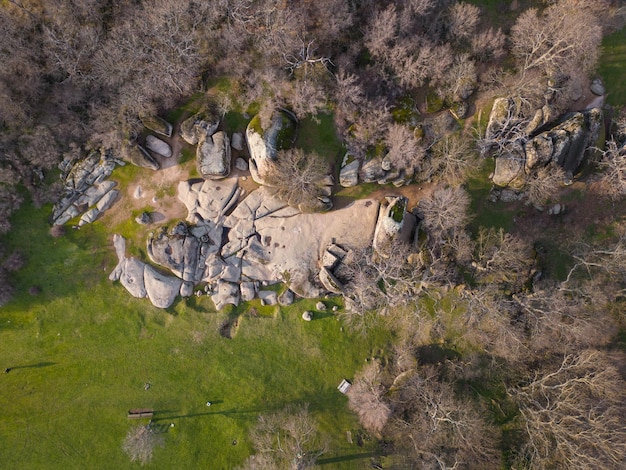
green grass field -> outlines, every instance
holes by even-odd
[[[626,105],[626,81],[624,77],[626,69],[626,27],[604,38],[602,44],[602,53],[598,72],[603,79],[608,92],[607,102],[615,106],[622,106]]]
[[[361,447],[347,442],[346,431],[359,432],[357,420],[346,408],[347,399],[335,389],[343,378],[351,378],[366,359],[385,346],[390,337],[379,331],[366,338],[347,334],[334,314],[318,314],[310,324],[301,320],[301,311],[313,308],[315,301],[301,301],[286,309],[256,306],[260,316],[249,316],[246,306],[217,314],[208,298],[180,300],[166,311],[153,308],[146,299],[134,299],[119,285],[106,279],[116,262],[111,243],[100,221],[54,240],[49,234],[45,220],[50,210],[25,207],[14,217],[11,236],[2,240],[10,249],[19,248],[28,258],[28,265],[15,275],[16,297],[0,311],[0,369],[13,368],[8,374],[0,373],[0,467],[13,469],[134,468],[120,446],[130,427],[147,421],[126,419],[129,408],[154,408],[154,421],[164,428],[165,445],[157,449],[149,468],[196,468],[229,469],[241,464],[252,451],[246,435],[260,413],[281,409],[288,404],[308,403],[321,431],[329,436],[332,450],[320,459],[325,468],[365,468],[374,450],[369,440]],[[240,314],[238,331],[233,340],[218,335],[222,322]],[[42,289],[36,296],[27,292],[32,285]]]

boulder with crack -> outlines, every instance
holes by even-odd
[[[201,139],[197,146],[196,157],[196,164],[198,172],[206,179],[219,179],[227,177],[231,170],[231,149],[228,136],[224,131],[219,131],[211,135]]]

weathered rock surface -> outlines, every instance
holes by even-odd
[[[197,168],[202,177],[208,179],[220,179],[226,177],[230,173],[231,157],[231,149],[228,137],[225,132],[220,131],[200,140],[197,148],[196,157]]]
[[[170,138],[172,134],[173,126],[169,123],[163,119],[157,116],[142,116],[141,119],[142,124],[148,129]]]
[[[97,202],[96,207],[100,212],[104,212],[110,208],[117,198],[119,194],[118,190],[113,189],[109,191]]]
[[[54,225],[62,225],[82,213],[95,204],[116,185],[113,181],[104,181],[111,173],[117,164],[124,165],[122,161],[116,158],[110,151],[106,152],[93,151],[84,159],[73,163],[65,159],[59,166],[63,173],[62,178],[64,182],[65,196],[53,207],[52,220]]]
[[[121,273],[119,278],[120,282],[133,297],[139,298],[143,298],[146,296],[146,292],[144,280],[144,275],[145,263],[135,258],[124,258],[121,267]]]
[[[598,96],[603,96],[606,92],[604,85],[601,80],[596,78],[591,82],[590,89],[592,93]]]
[[[175,277],[164,274],[158,271],[150,265],[145,265],[144,272],[144,282],[146,294],[149,299],[154,306],[160,308],[167,308],[171,306],[175,300],[181,289],[181,280]]]
[[[159,163],[149,153],[146,149],[139,145],[135,145],[128,148],[126,152],[126,159],[131,163],[136,166],[153,170],[157,171],[160,167]]]
[[[282,306],[287,306],[292,305],[295,299],[295,297],[294,293],[290,289],[286,289],[284,292],[279,295],[278,299],[278,303]]]
[[[191,145],[196,145],[202,140],[204,140],[212,135],[216,132],[221,120],[220,114],[215,110],[209,107],[208,107],[182,122],[180,128],[180,135],[185,141]]]
[[[232,134],[231,143],[232,148],[238,151],[242,151],[244,147],[244,145],[243,134],[239,132],[236,132]]]
[[[519,189],[524,186],[526,179],[526,175],[524,171],[525,159],[523,148],[520,146],[511,148],[509,152],[499,155],[496,159],[494,172],[492,180],[497,186],[510,186],[514,188]]]
[[[147,149],[166,158],[172,157],[172,150],[169,144],[158,138],[149,134],[146,138],[146,145]]]
[[[268,129],[261,128],[261,120],[258,115],[253,118],[248,125],[246,131],[246,138],[250,155],[249,167],[253,180],[260,184],[265,184],[265,178],[272,170],[279,151],[291,147],[295,140],[297,128],[297,119],[292,113],[284,109],[279,109],[274,112]]]
[[[376,253],[384,258],[390,256],[395,243],[400,242],[407,242],[413,239],[416,225],[416,219],[414,215],[405,211],[409,200],[402,196],[398,197],[385,197],[386,202],[380,206],[379,213],[374,235],[373,243],[373,247]]]
[[[119,280],[129,293],[136,298],[143,298],[147,296],[154,306],[161,308],[169,308],[181,290],[182,281],[178,278],[161,273],[151,266],[135,258],[126,258],[125,253],[126,243],[124,238],[117,234],[112,238],[118,259],[118,263],[109,276],[109,280]]]
[[[339,184],[344,187],[350,187],[358,185],[359,179],[358,181],[360,166],[360,160],[348,153],[347,152],[343,159],[339,179]]]
[[[240,171],[247,171],[248,169],[248,164],[244,158],[238,157],[235,161],[235,167]]]

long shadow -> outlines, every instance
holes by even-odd
[[[232,416],[248,414],[255,413],[261,413],[276,410],[280,407],[270,407],[268,408],[237,409],[230,409],[222,411],[217,410],[213,411],[202,412],[185,414],[185,415],[162,416],[159,412],[159,416],[153,419],[153,421],[157,421],[177,419],[193,418],[207,416],[215,415]]]
[[[319,459],[316,462],[317,465],[322,465],[334,463],[343,462],[362,459],[377,456],[376,452],[366,452],[364,453],[354,454],[335,457]]]
[[[13,371],[18,369],[35,368],[39,368],[51,366],[57,364],[56,362],[52,362],[48,361],[46,362],[42,362],[34,364],[23,365],[10,367],[5,369],[5,372],[8,372]]]

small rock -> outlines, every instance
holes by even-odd
[[[143,213],[136,217],[135,220],[138,224],[143,225],[147,225],[151,223],[152,219],[151,215],[147,212],[143,212]]]
[[[598,96],[602,96],[604,95],[606,91],[604,86],[601,80],[599,79],[594,79],[591,84],[590,89],[592,93]]]
[[[548,209],[547,213],[550,215],[557,215],[562,213],[563,211],[564,213],[565,207],[562,205],[557,203]]]
[[[260,298],[263,305],[276,305],[278,302],[277,295],[275,291],[268,291],[264,290],[258,292],[258,297]]]
[[[134,192],[133,196],[135,199],[139,199],[143,197],[143,192],[141,187],[139,186],[137,186]]]
[[[337,312],[339,309],[339,307],[335,305],[332,307],[332,311],[335,312]]]
[[[304,311],[302,315],[302,319],[306,321],[311,321],[313,317],[313,316],[312,312],[308,311]]]
[[[243,149],[243,137],[242,133],[236,132],[232,134],[232,138],[231,143],[232,148],[238,151],[242,151]]]
[[[286,289],[278,298],[278,303],[282,306],[288,306],[292,304],[294,300],[294,293],[290,289]]]
[[[238,157],[235,161],[235,168],[241,171],[247,171],[248,169],[248,164],[244,158]]]
[[[320,302],[317,302],[315,306],[316,310],[321,311],[325,311],[327,308],[325,304],[323,302],[319,301]]]

